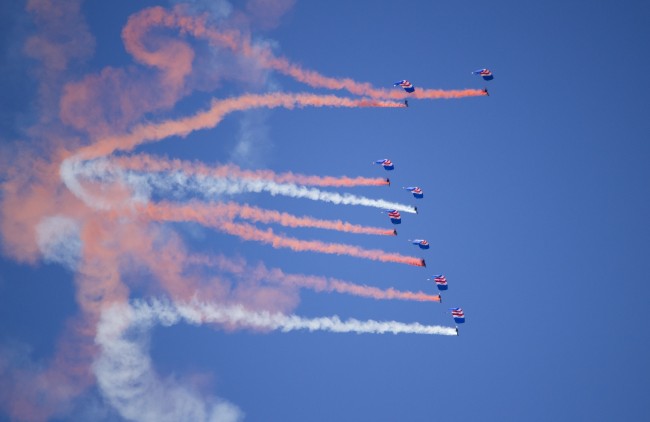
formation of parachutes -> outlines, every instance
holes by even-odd
[[[436,274],[428,281],[433,280],[439,291],[439,302],[443,302],[440,292],[448,290],[448,283],[445,274]],[[465,322],[464,312],[461,307],[448,308],[454,320],[457,324]],[[384,211],[388,216],[392,224],[401,224],[402,221],[400,211],[393,209],[388,209]],[[413,198],[422,199],[424,195],[423,189],[418,186],[408,186],[402,188],[413,194]],[[382,165],[385,170],[390,171],[395,170],[395,164],[389,159],[386,158],[377,160],[372,163]],[[428,250],[431,244],[425,239],[408,239],[409,242],[423,250]],[[390,178],[386,180],[390,185]],[[413,88],[410,82],[408,87]],[[402,84],[408,81],[401,81]],[[421,262],[425,263],[424,258]],[[414,208],[417,213],[417,207]],[[456,331],[458,335],[458,327]]]
[[[427,280],[433,280],[440,292],[448,290],[448,283],[445,274],[438,274]],[[457,324],[465,323],[465,315],[463,309],[459,307],[448,308],[452,317]],[[481,68],[472,72],[472,74],[481,76],[486,81],[494,80],[494,76],[490,70],[486,68]],[[408,93],[415,93],[415,86],[407,80],[401,80],[394,83],[394,86],[403,88]],[[385,158],[374,161],[374,164],[382,165],[385,170],[390,171],[395,170],[395,164],[389,159]],[[418,186],[408,186],[403,188],[413,194],[414,198],[419,199],[423,198],[424,194],[422,188]],[[401,224],[401,216],[398,210],[385,210],[393,224]],[[410,239],[409,242],[424,250],[429,249],[431,244],[425,239]],[[485,93],[488,94],[487,88],[484,88]],[[404,103],[408,108],[408,100]],[[390,178],[386,180],[390,185]],[[439,295],[441,303],[442,299]],[[417,206],[415,208],[417,213]],[[456,329],[458,334],[458,327]]]

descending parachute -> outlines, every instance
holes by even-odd
[[[456,307],[458,308],[449,308],[452,312],[452,318],[453,316],[455,322],[458,323],[464,323],[465,321],[465,316],[463,311],[462,308]]]
[[[447,281],[446,277],[442,274],[438,274],[440,275],[434,275],[433,279],[436,284],[438,289],[442,291],[443,290],[447,290],[448,288]]]
[[[413,84],[412,84],[407,80],[402,80],[397,82],[396,83],[395,81],[394,86],[401,86],[406,92],[411,93],[415,91],[415,88]]]
[[[382,159],[374,161],[374,164],[379,164],[383,166],[385,170],[392,170],[394,169],[394,165],[391,160],[387,159]]]
[[[428,241],[424,239],[415,239],[413,240],[409,240],[412,244],[417,245],[422,249],[429,249],[430,245]]]
[[[388,215],[391,220],[392,223],[395,224],[401,224],[401,216],[399,212],[399,211],[392,209],[394,210],[387,210]]]
[[[473,74],[480,75],[484,80],[488,81],[494,79],[494,77],[492,73],[489,69],[485,68],[481,69],[478,69],[471,73]]]
[[[421,188],[419,187],[403,187],[403,189],[410,191],[413,195],[414,197],[419,199],[423,198],[423,192]]]

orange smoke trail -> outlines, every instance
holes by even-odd
[[[317,176],[297,174],[290,172],[278,174],[270,170],[243,170],[234,164],[228,164],[216,167],[211,167],[199,162],[182,161],[177,159],[167,159],[163,157],[155,157],[144,154],[138,155],[113,157],[109,160],[119,167],[136,171],[159,172],[180,171],[189,175],[200,175],[218,178],[236,178],[245,179],[268,180],[278,183],[291,183],[312,186],[330,186],[343,187],[366,186],[388,186],[389,182],[383,178]]]
[[[288,237],[281,236],[276,234],[270,229],[262,230],[245,223],[222,222],[216,228],[223,232],[237,236],[245,240],[251,240],[272,245],[275,248],[288,248],[294,251],[310,251],[328,254],[344,255],[378,261],[387,262],[392,262],[417,266],[424,266],[423,260],[419,258],[406,256],[394,253],[390,253],[380,250],[369,250],[345,244],[329,243],[318,241],[306,241]]]
[[[254,267],[247,267],[245,262],[241,260],[233,260],[220,255],[211,257],[200,255],[195,255],[190,258],[193,264],[203,265],[218,268],[222,271],[234,274],[241,278],[302,287],[311,289],[318,292],[334,292],[381,300],[401,300],[431,302],[440,302],[440,296],[427,294],[421,291],[415,292],[398,290],[391,288],[384,290],[370,286],[357,284],[332,278],[299,274],[287,274],[278,268],[268,269],[261,263]]]
[[[177,28],[200,39],[206,39],[212,45],[228,48],[232,51],[257,60],[260,66],[278,71],[310,86],[339,90],[346,90],[353,94],[378,99],[403,99],[407,98],[430,99],[446,99],[488,95],[481,89],[447,90],[418,89],[413,93],[409,94],[400,89],[387,90],[374,88],[371,84],[358,82],[348,78],[341,79],[323,76],[317,72],[303,69],[299,66],[291,63],[288,59],[281,57],[275,57],[268,48],[251,45],[250,38],[234,30],[218,30],[208,27],[204,18],[197,18],[183,15],[180,8],[176,8],[171,12],[159,7],[155,7],[144,11],[132,16],[123,31],[123,36],[127,50],[142,62],[151,66],[158,66],[158,59],[156,55],[147,51],[140,40],[148,30],[156,26],[163,26],[169,28]]]
[[[385,290],[375,287],[356,284],[332,278],[294,274],[286,274],[278,268],[269,270],[261,264],[251,272],[256,277],[269,281],[289,284],[312,289],[319,292],[334,292],[356,296],[376,299],[379,300],[400,300],[419,301],[440,302],[440,296],[427,294],[423,292],[402,291],[391,288]]]
[[[273,57],[270,52],[264,51],[259,59],[263,64],[310,86],[315,87],[321,87],[336,90],[345,90],[356,95],[360,95],[372,98],[391,99],[397,100],[410,98],[425,99],[448,99],[488,95],[483,90],[479,89],[447,90],[417,88],[415,92],[409,94],[401,89],[386,90],[374,88],[370,83],[361,83],[348,78],[342,79],[333,78],[324,76],[314,71],[306,70],[297,65],[290,63],[287,59],[283,58]]]
[[[348,293],[356,296],[369,297],[376,299],[392,299],[418,301],[423,301],[440,302],[440,295],[430,295],[423,292],[419,292],[401,291],[391,288],[384,290],[374,287],[363,285],[357,285],[337,280],[333,280],[330,285],[332,290],[341,293]]]
[[[204,204],[196,202],[188,205],[176,205],[166,202],[155,204],[149,204],[140,211],[150,219],[170,221],[193,221],[208,226],[218,228],[224,220],[232,221],[237,218],[263,223],[275,223],[288,227],[309,227],[360,234],[383,235],[395,235],[395,231],[386,229],[356,225],[338,220],[324,220],[307,217],[298,217],[287,213],[264,209],[236,203],[216,203]]]
[[[235,111],[240,111],[261,107],[272,108],[283,107],[289,109],[306,106],[319,107],[347,107],[351,108],[360,107],[403,107],[402,104],[390,101],[344,98],[331,95],[272,93],[259,95],[250,94],[222,100],[213,100],[212,106],[206,111],[181,119],[137,126],[128,134],[104,138],[91,145],[80,149],[77,154],[77,158],[84,159],[97,158],[108,155],[118,150],[129,151],[144,143],[158,141],[173,136],[185,137],[193,131],[211,128],[219,124],[226,114]]]

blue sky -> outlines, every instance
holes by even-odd
[[[445,273],[450,287],[440,303],[372,299],[303,289],[287,312],[309,318],[328,316],[453,326],[447,307],[462,306],[468,318],[458,337],[292,331],[228,330],[218,325],[154,324],[133,334],[162,386],[186,386],[208,403],[224,399],[248,421],[410,420],[641,420],[648,414],[649,332],[645,308],[650,240],[647,160],[650,155],[647,76],[650,7],[643,2],[429,2],[289,2],[277,23],[253,19],[260,2],[193,2],[187,13],[211,12],[211,23],[250,32],[252,39],[304,68],[335,78],[349,78],[387,89],[404,77],[421,89],[490,89],[490,96],[442,100],[410,100],[410,108],[340,108],[256,109],[228,114],[217,127],[137,147],[134,152],[202,162],[211,166],[233,162],[244,169],[336,176],[392,177],[392,187],[321,188],[415,205],[417,201],[399,187],[417,185],[425,189],[418,216],[404,213],[397,237],[361,235],[308,228],[271,227],[291,237],[339,243],[427,258],[427,269],[350,257],[276,249],[191,223],[151,223],[159,241],[179,242],[185,254],[225,255],[290,273],[339,278],[357,284],[435,293],[428,276]],[[79,9],[41,19],[24,5],[3,5],[2,21],[26,23],[2,25],[0,48],[3,73],[0,130],[2,164],[2,257],[0,263],[0,329],[1,419],[21,420],[14,399],[52,366],[62,343],[78,347],[65,328],[88,318],[78,297],[86,279],[80,264],[65,265],[60,247],[83,256],[90,243],[48,245],[35,240],[42,220],[64,215],[75,228],[102,214],[73,198],[61,180],[42,185],[57,192],[42,212],[32,212],[33,204],[11,189],[17,179],[26,196],[41,167],[25,165],[25,155],[56,166],[56,146],[71,151],[95,141],[93,129],[75,127],[59,110],[66,86],[111,71],[124,73],[124,89],[146,83],[163,96],[167,87],[156,87],[157,71],[140,63],[126,51],[120,34],[129,16],[155,4],[170,9],[176,4],[151,2],[82,3]],[[194,67],[172,105],[154,107],[123,126],[177,119],[209,108],[211,99],[272,91],[332,94],[357,99],[350,93],[311,87],[278,73],[257,69],[246,61],[167,28],[157,35],[181,39],[194,49]],[[102,351],[96,350],[77,363],[91,378],[77,394],[55,395],[31,404],[52,420],[147,420],[145,415],[130,416],[96,377]],[[249,193],[227,199],[300,215],[389,229],[388,218],[377,209]],[[28,38],[40,32],[54,44],[67,40],[60,33],[61,20],[92,41],[63,69],[53,70],[24,52]],[[154,269],[129,263],[120,260],[101,262],[99,268],[119,273],[130,299],[168,297]],[[124,122],[102,95],[96,104],[116,133]],[[487,83],[469,72],[485,66],[493,70],[496,79]],[[397,165],[391,174],[369,163],[386,156]],[[406,239],[427,238],[432,248],[421,252]],[[20,216],[21,235],[12,230]],[[24,202],[25,217],[15,214]]]

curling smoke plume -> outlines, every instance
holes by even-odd
[[[190,33],[197,38],[207,40],[211,45],[229,49],[236,54],[242,54],[247,57],[256,60],[260,66],[278,71],[312,87],[336,90],[345,90],[355,95],[379,99],[401,99],[408,98],[431,99],[446,99],[479,96],[486,96],[485,92],[479,89],[447,90],[418,89],[413,93],[409,94],[401,90],[387,90],[374,88],[371,84],[358,82],[348,78],[337,78],[327,77],[311,70],[306,70],[282,57],[277,57],[266,47],[252,45],[249,37],[235,30],[219,30],[207,26],[205,19],[184,15],[179,7],[170,12],[162,8],[151,8],[132,16],[123,31],[123,36],[128,51],[143,63],[155,66],[155,61],[140,41],[146,32],[157,26],[179,29],[184,32]]]

